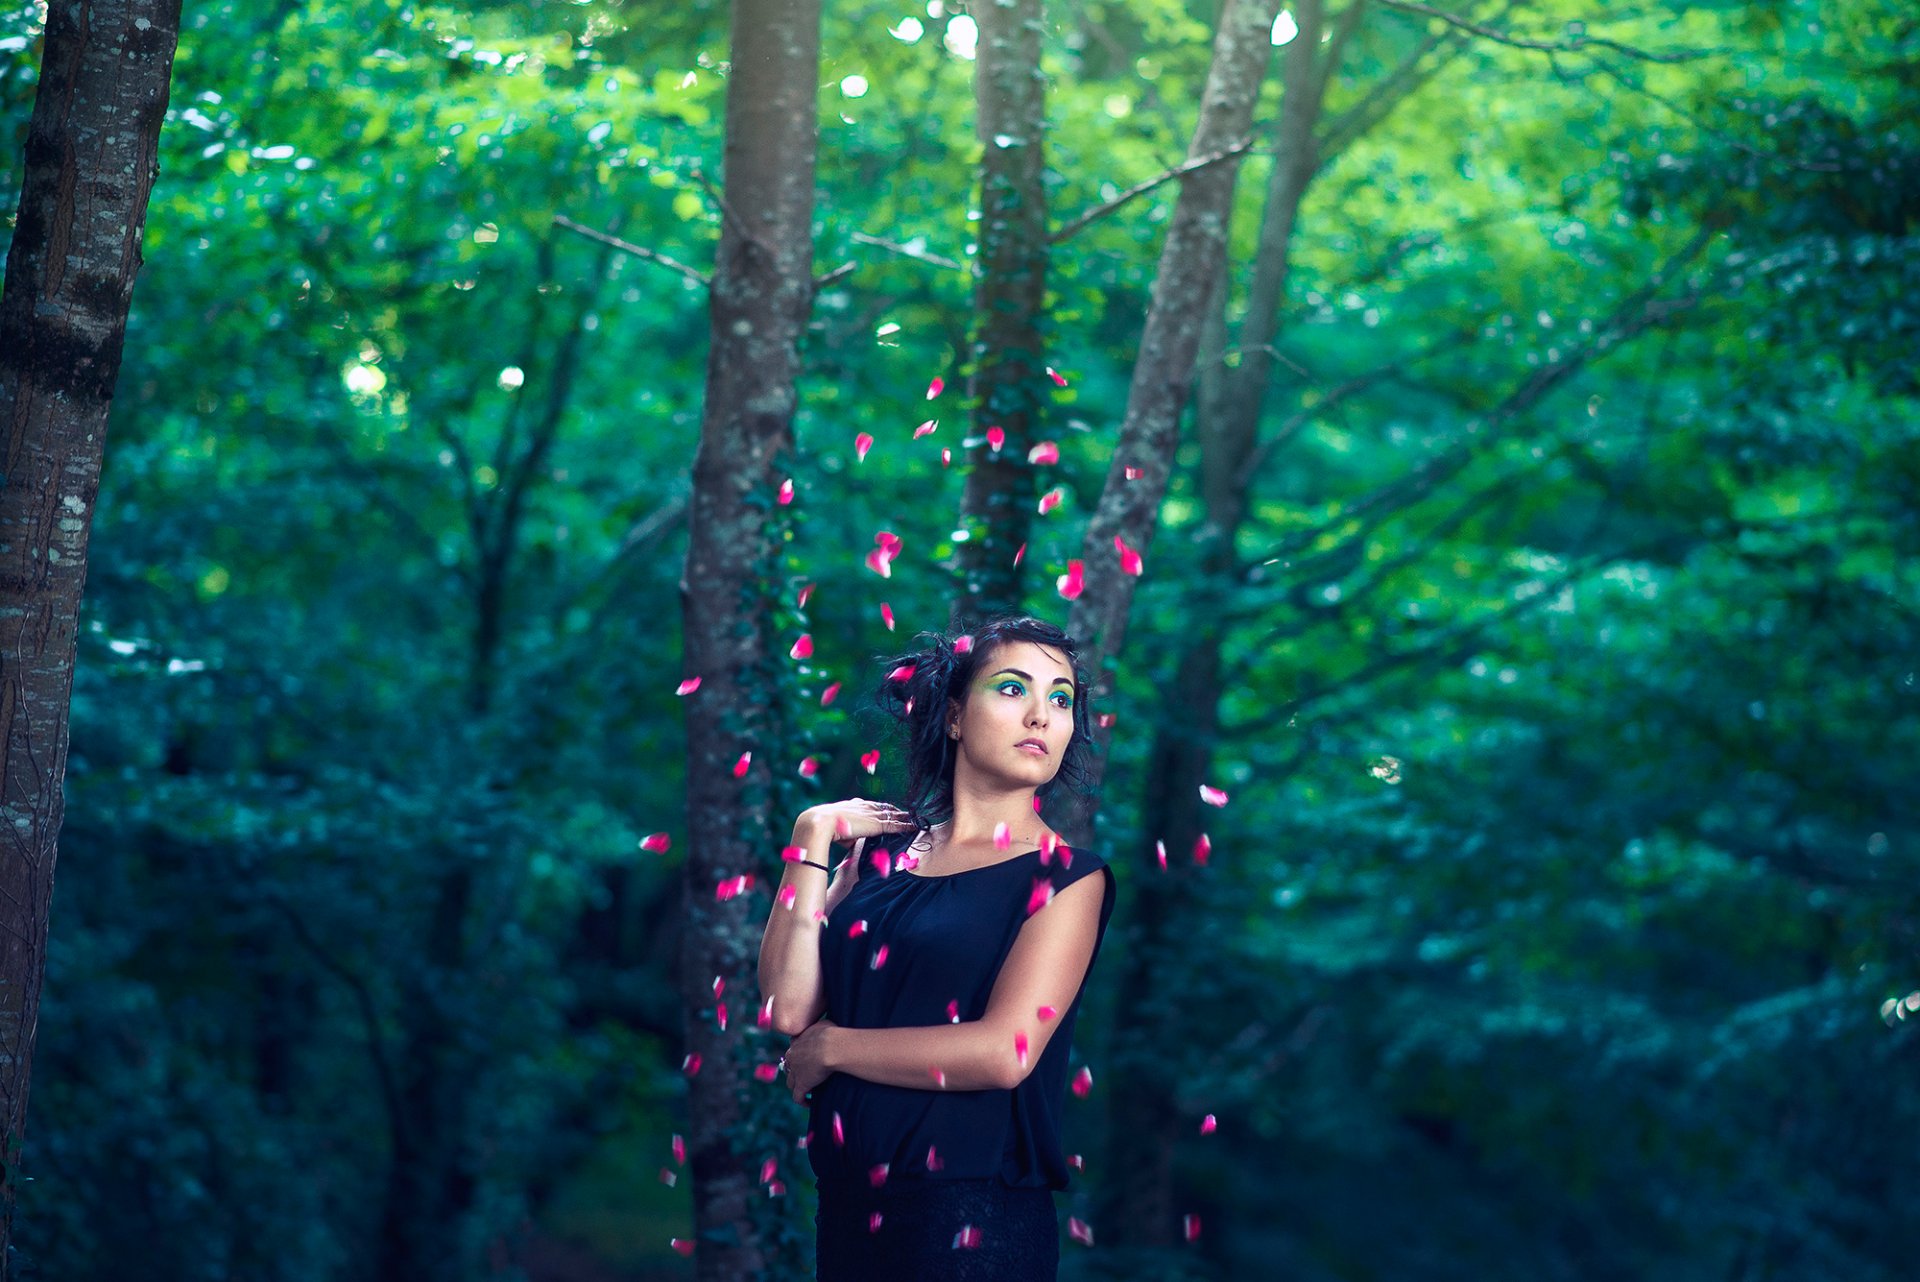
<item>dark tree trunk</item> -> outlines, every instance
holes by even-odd
[[[736,0],[732,25],[732,68],[727,95],[723,226],[711,289],[709,358],[703,421],[695,463],[688,552],[682,586],[685,675],[702,677],[700,690],[688,699],[688,846],[684,876],[684,930],[678,982],[686,1024],[686,1050],[700,1061],[689,1083],[688,1160],[693,1180],[696,1270],[702,1279],[750,1279],[762,1275],[769,1256],[750,1219],[757,1174],[730,1144],[752,1082],[738,1048],[753,1007],[721,1031],[714,1016],[713,980],[722,976],[735,993],[751,992],[764,901],[748,895],[718,901],[714,888],[724,878],[766,871],[779,844],[771,838],[772,768],[781,751],[774,665],[778,639],[770,635],[773,575],[781,545],[773,506],[791,444],[799,341],[809,309],[819,27],[819,0]],[[750,768],[737,778],[734,766],[751,752]]]
[[[0,463],[0,669],[1,809],[14,836],[0,873],[0,1101],[5,1129],[0,1185],[0,1272],[7,1271],[63,800],[77,626],[110,407],[122,355],[131,294],[142,260],[141,246],[179,31],[180,0],[80,0],[49,5],[40,77],[26,141],[24,181],[0,305],[0,423],[6,426],[6,451]]]
[[[1081,641],[1097,699],[1112,694],[1111,665],[1122,645],[1136,577],[1123,572],[1116,537],[1144,555],[1149,547],[1172,465],[1208,303],[1225,259],[1226,236],[1239,164],[1238,153],[1186,173],[1161,255],[1118,442],[1084,545],[1085,586],[1071,613],[1070,631]],[[1254,107],[1269,57],[1278,0],[1231,0],[1220,22],[1198,123],[1187,155],[1192,161],[1234,149],[1248,137]],[[1070,841],[1090,839],[1095,801],[1070,799],[1060,824]],[[1096,786],[1104,770],[1104,754],[1092,762]]]
[[[1017,611],[1022,603],[1022,569],[1013,560],[1026,541],[1035,513],[1034,467],[1027,455],[1038,437],[1048,387],[1042,318],[1049,253],[1046,194],[1044,186],[1045,84],[1041,66],[1042,0],[996,0],[973,8],[979,25],[975,77],[977,135],[982,143],[979,262],[971,353],[972,449],[959,523],[970,535],[956,550],[962,583],[954,624]],[[1001,448],[995,451],[985,438],[993,426],[1005,433]]]

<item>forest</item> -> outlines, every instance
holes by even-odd
[[[1032,613],[1083,640],[1099,727],[1099,788],[1048,817],[1113,864],[1119,898],[1073,1043],[1061,1278],[1392,1282],[1898,1282],[1920,1253],[1920,809],[1920,163],[1920,10],[1887,0],[0,0],[0,420],[0,732],[5,736],[0,1078],[4,1276],[65,1282],[598,1282],[811,1277],[814,1193],[752,967],[793,816],[821,800],[896,795],[902,754],[875,705],[888,657],[997,613]],[[53,142],[111,22],[125,20],[133,127]],[[72,359],[40,334],[66,263],[101,275],[74,295],[111,329],[111,359]],[[94,469],[77,498],[47,456]],[[119,249],[75,248],[116,219]]]

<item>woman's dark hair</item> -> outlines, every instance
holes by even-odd
[[[1091,721],[1089,680],[1078,662],[1078,642],[1055,625],[1031,616],[1003,616],[989,621],[960,636],[925,631],[916,636],[921,648],[886,658],[874,703],[897,724],[905,739],[905,783],[902,804],[922,831],[952,817],[955,743],[947,734],[949,700],[964,704],[974,677],[995,650],[1006,643],[1029,642],[1063,652],[1073,676],[1072,733],[1054,777],[1035,791],[1044,802],[1062,784],[1083,794],[1090,790]]]

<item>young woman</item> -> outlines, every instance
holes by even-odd
[[[963,639],[923,634],[925,649],[889,660],[879,701],[907,730],[905,807],[856,798],[812,807],[799,816],[760,952],[758,977],[776,1028],[794,1039],[783,1061],[793,1098],[811,1105],[808,1151],[819,1189],[816,1260],[819,1282],[874,1279],[1055,1279],[1060,1247],[1052,1193],[1068,1184],[1059,1131],[1073,1025],[1114,901],[1114,878],[1099,855],[1070,848],[1040,817],[1039,805],[1061,781],[1081,785],[1091,740],[1084,678],[1070,637],[1049,623],[1025,617],[996,620]],[[852,844],[851,855],[829,872],[828,854],[835,842]]]

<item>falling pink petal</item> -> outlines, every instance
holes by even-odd
[[[1049,864],[1056,850],[1061,843],[1056,833],[1049,832],[1042,832],[1039,847],[1043,866]],[[1037,804],[1040,799],[1036,796],[1034,800]],[[1039,809],[1036,803],[1036,814]]]
[[[674,1237],[669,1240],[672,1249],[684,1256],[691,1256],[696,1245],[692,1240]]]
[[[917,426],[913,434],[913,439],[918,439],[937,431],[937,420],[930,419]]]
[[[771,1063],[763,1063],[756,1066],[754,1072],[756,1079],[764,1083],[772,1082],[778,1077],[780,1071],[777,1064]]]
[[[985,431],[986,440],[991,450],[997,453],[1001,450],[1005,440],[1004,430],[998,426],[990,426]]]
[[[764,1029],[772,1026],[772,1012],[774,997],[768,996],[759,1008],[757,1016],[757,1026]]]
[[[1071,1154],[1067,1159],[1067,1163],[1070,1168],[1077,1171],[1084,1171],[1084,1160],[1082,1155],[1078,1154]]]
[[[1112,727],[1115,722],[1117,714],[1111,713],[1102,713],[1095,718],[1100,728],[1107,729]]]
[[[976,1249],[981,1245],[983,1238],[982,1232],[977,1226],[967,1225],[961,1228],[953,1240],[953,1249]]]
[[[1024,1031],[1016,1031],[1014,1038],[1014,1046],[1017,1061],[1023,1068],[1027,1063],[1029,1045],[1028,1038]]]
[[[770,1196],[780,1196],[784,1195],[786,1191],[786,1187],[782,1181],[774,1180],[767,1185],[767,1191]]]
[[[806,847],[795,845],[782,846],[780,854],[783,861],[792,862],[800,862],[804,861],[807,851]]]
[[[680,682],[675,692],[677,696],[683,696],[695,692],[701,684],[701,676],[694,676]]]
[[[1201,1231],[1201,1221],[1199,1215],[1192,1213],[1187,1213],[1183,1218],[1183,1231],[1186,1241],[1191,1242],[1199,1238]]]
[[[1068,564],[1068,572],[1057,579],[1057,590],[1062,597],[1069,600],[1077,599],[1081,595],[1083,588],[1083,562],[1071,559]]]
[[[869,1233],[876,1233],[882,1225],[883,1219],[883,1213],[876,1211],[870,1214],[869,1221]]]
[[[839,1112],[835,1111],[832,1116],[832,1131],[836,1145],[843,1146],[845,1142],[843,1122]]]
[[[768,1158],[762,1164],[759,1174],[759,1183],[766,1184],[773,1178],[777,1168],[776,1159]]]
[[[1011,843],[1010,828],[1005,822],[998,822],[995,827],[993,835],[993,844],[997,850],[1004,851],[1010,848]]]
[[[1161,870],[1165,871],[1167,867],[1167,853],[1164,840],[1156,840],[1155,846],[1158,865]]]
[[[796,1147],[803,1151],[809,1149],[814,1137],[814,1132],[810,1128],[796,1143]]]
[[[813,650],[813,645],[810,634],[802,633],[790,649],[790,657],[799,660],[811,657]]]
[[[726,1031],[728,1012],[726,1003],[720,1001],[716,1006],[716,1020],[719,1031]]]
[[[885,850],[874,850],[869,857],[869,861],[878,875],[884,878],[888,876],[892,870],[890,857]]]
[[[956,654],[968,653],[972,647],[973,638],[969,635],[963,635],[956,638],[953,644],[953,648]]]
[[[1051,367],[1047,367],[1046,372],[1055,384],[1060,387],[1066,387],[1068,384],[1065,378]]]
[[[910,697],[906,700],[904,707],[904,712],[906,716],[910,717],[912,713],[914,702],[914,698]]]
[[[1043,1022],[1053,1019],[1058,1012],[1056,1008],[1050,1005],[1041,1005],[1037,1011],[1037,1017]]]
[[[858,919],[849,927],[848,934],[849,938],[859,937],[860,935],[864,934],[867,928],[867,922],[863,919]]]
[[[1063,869],[1070,869],[1073,856],[1072,848],[1062,842],[1056,846],[1056,853],[1060,860]]]
[[[895,869],[901,871],[916,869],[920,861],[917,855],[903,851],[895,857]]]
[[[1217,1122],[1214,1113],[1205,1115],[1199,1126],[1199,1133],[1203,1135],[1214,1134],[1217,1128]]]
[[[797,897],[797,887],[793,885],[785,885],[779,891],[777,897],[778,901],[782,907],[791,910]]]
[[[754,878],[752,874],[743,874],[735,877],[723,879],[717,883],[715,895],[717,901],[731,900],[751,888]]]
[[[855,439],[856,461],[863,461],[871,447],[874,439],[870,434],[862,432],[857,434]]]
[[[885,626],[890,632],[895,630],[895,618],[889,603],[881,602],[879,611]]]
[[[816,757],[809,756],[802,759],[798,767],[798,773],[805,778],[814,778],[818,771],[819,763]]]
[[[890,556],[897,556],[903,547],[901,539],[890,531],[883,530],[876,533],[874,537],[875,543]]]
[[[1126,480],[1131,481],[1139,479],[1144,475],[1143,469],[1129,466],[1124,468],[1124,476]]]
[[[912,678],[916,670],[916,665],[909,664],[898,666],[889,673],[887,679],[891,681],[907,681]]]
[[[1038,514],[1044,515],[1049,512],[1063,500],[1063,490],[1057,487],[1050,490],[1039,499],[1037,507]]]
[[[841,688],[842,683],[837,681],[831,684],[824,690],[820,700],[821,707],[827,706],[831,704]]]
[[[850,821],[843,815],[836,818],[835,823],[835,836],[842,840],[849,840],[852,835]]]
[[[891,557],[881,549],[875,549],[866,553],[865,564],[867,568],[885,578],[891,578]]]
[[[863,753],[860,759],[861,764],[865,771],[871,775],[875,773],[880,756],[878,749],[873,749]]]
[[[664,853],[670,849],[671,841],[670,835],[665,832],[654,832],[643,838],[639,844],[642,848],[655,853]]]
[[[677,1174],[669,1168],[663,1166],[659,1170],[659,1178],[662,1183],[669,1187],[674,1187],[677,1183]]]
[[[889,1164],[881,1163],[871,1167],[868,1173],[871,1186],[877,1188],[883,1186],[886,1182],[889,1170]]]
[[[883,943],[877,948],[870,961],[870,970],[877,970],[884,966],[888,955],[888,946]]]
[[[926,1156],[926,1167],[928,1171],[938,1171],[944,1168],[944,1161],[937,1156],[936,1146],[930,1145]]]
[[[1199,788],[1199,794],[1204,803],[1217,807],[1224,807],[1228,802],[1228,794],[1222,790],[1203,784]]]
[[[960,1022],[960,1017],[957,999],[953,999],[947,1004],[946,1011],[951,1022],[956,1024]]]
[[[735,764],[732,771],[734,778],[744,777],[750,766],[752,754],[750,750],[743,752]]]
[[[716,975],[712,984],[713,996],[717,999],[722,996],[725,990],[725,981],[724,977]]]
[[[938,1087],[944,1089],[946,1084],[945,1072],[937,1066],[929,1066],[928,1072]]]
[[[1049,464],[1056,463],[1059,457],[1057,443],[1050,441],[1044,441],[1037,444],[1030,449],[1028,456],[1029,463],[1036,464]]]
[[[1211,852],[1211,844],[1207,833],[1202,833],[1196,841],[1193,850],[1193,858],[1195,863],[1200,866],[1206,866]]]
[[[1053,889],[1051,881],[1045,878],[1038,878],[1034,882],[1027,907],[1027,915],[1030,916],[1046,905],[1052,897]]]
[[[1093,1231],[1087,1223],[1075,1217],[1070,1217],[1068,1223],[1069,1236],[1074,1240],[1090,1247],[1094,1245],[1094,1238]]]
[[[943,377],[935,376],[929,383],[926,393],[926,399],[931,400],[937,398],[943,391],[945,384]]]
[[[783,481],[780,487],[777,500],[780,505],[788,505],[792,502],[794,495],[794,484],[790,478]]]
[[[671,1150],[677,1164],[684,1165],[686,1153],[684,1137],[676,1132],[671,1139]]]
[[[698,1052],[689,1052],[683,1060],[683,1072],[689,1077],[697,1075],[701,1067],[702,1057]]]
[[[796,600],[796,609],[804,609],[816,585],[810,582],[801,586],[798,590]]]
[[[1122,570],[1129,575],[1140,576],[1143,572],[1143,562],[1140,553],[1125,543],[1121,537],[1115,535],[1114,542],[1119,554]]]
[[[943,468],[950,466],[951,460],[951,449],[943,447],[941,451],[941,458]]]
[[[1090,1068],[1083,1065],[1073,1077],[1070,1084],[1073,1094],[1079,1098],[1086,1098],[1092,1089],[1092,1079]]]
[[[1042,799],[1036,794],[1032,799],[1032,807],[1036,815],[1040,813],[1042,808]]]

